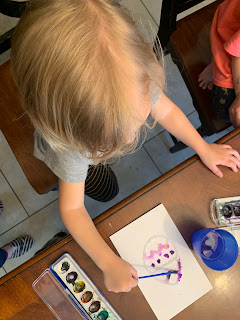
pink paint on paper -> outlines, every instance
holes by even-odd
[[[159,245],[158,243],[158,250],[152,250],[151,249],[150,254],[148,257],[146,254],[144,254],[144,258],[148,260],[149,260],[153,259],[156,254],[161,255],[163,250],[164,249],[168,249],[169,247],[169,245],[168,244],[164,244],[164,245],[160,243]]]

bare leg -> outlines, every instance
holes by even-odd
[[[204,91],[207,87],[210,90],[212,90],[213,86],[213,80],[212,67],[210,63],[199,75],[199,76],[198,80],[200,88],[201,86]]]
[[[8,260],[12,255],[13,250],[12,246],[8,245],[5,245],[5,246],[1,248],[1,249],[5,250],[8,254]]]

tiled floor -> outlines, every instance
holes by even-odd
[[[32,257],[37,250],[43,246],[45,242],[58,232],[62,230],[66,230],[60,218],[58,210],[58,193],[54,192],[44,195],[38,195],[29,184],[10,148],[2,133],[0,131],[0,200],[2,200],[4,205],[4,210],[0,218],[0,247],[12,240],[16,237],[25,234],[32,235],[35,240],[35,246],[24,256],[18,259],[8,260],[0,270],[0,277]],[[86,197],[85,204],[92,218],[96,217],[107,209],[180,163],[193,154],[192,150],[186,149],[175,154],[170,154],[169,149],[173,144],[168,134],[158,124],[149,134],[146,141],[141,149],[135,153],[122,159],[117,163],[113,164],[112,167],[116,174],[120,185],[120,192],[118,196],[109,203],[100,203]],[[199,120],[196,112],[192,104],[191,98],[182,79],[180,72],[172,61],[170,56],[166,56],[166,68],[168,91],[169,96],[184,112],[195,127],[199,127]],[[152,30],[157,30],[158,19],[161,7],[158,0],[122,0],[132,13],[140,28],[147,30],[146,35],[152,37]],[[11,20],[8,25],[8,20],[4,19],[0,15],[0,33],[10,26],[9,29],[17,21]],[[207,139],[210,142],[215,141],[228,131],[215,135]],[[4,56],[0,56],[0,64],[8,57],[8,52]]]

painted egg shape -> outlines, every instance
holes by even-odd
[[[85,288],[85,283],[83,281],[79,281],[79,282],[74,283],[74,285],[73,289],[75,293],[79,293],[83,291]]]
[[[60,272],[63,273],[67,272],[69,270],[70,266],[68,262],[66,261],[64,261],[60,267]]]
[[[100,308],[101,305],[99,301],[95,301],[89,306],[89,310],[92,314],[93,313],[97,312]]]
[[[97,315],[97,319],[100,320],[106,320],[108,317],[108,312],[105,310],[102,311]]]
[[[82,294],[81,299],[82,302],[85,303],[89,302],[93,297],[93,293],[89,291],[86,291],[86,292]]]
[[[66,281],[69,283],[74,283],[77,278],[77,273],[73,271],[73,272],[68,273],[66,277]]]

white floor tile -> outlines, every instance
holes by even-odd
[[[17,195],[25,209],[30,215],[39,210],[51,202],[58,198],[58,191],[50,192],[46,194],[42,195],[37,194],[33,188],[32,188],[22,170],[15,157],[4,136],[0,130],[0,168],[11,186]]]
[[[19,19],[18,18],[14,18],[6,16],[7,15],[0,14],[0,35],[1,35],[13,28],[17,23]],[[0,65],[2,64],[9,59],[10,55],[10,50],[7,51],[0,55]]]
[[[195,109],[193,105],[191,96],[188,90],[179,70],[175,63],[173,61],[170,54],[169,54],[165,56],[165,61],[166,77],[167,93],[168,97],[186,114],[184,115],[188,115],[194,111],[195,111]]]
[[[15,27],[18,22],[19,19],[18,18],[14,18],[6,16],[7,15],[0,14],[0,35],[2,35],[6,32],[10,30],[14,27]],[[10,55],[10,50],[7,51],[0,55],[0,65],[2,64],[9,59]]]
[[[93,218],[97,216],[123,199],[130,195],[144,186],[149,183],[156,178],[161,175],[143,147],[135,153],[131,155],[123,157],[119,162],[112,165],[111,166],[118,179],[119,187],[120,190],[118,195],[110,202],[103,203],[93,200],[88,197],[85,197],[85,205],[91,217]]]
[[[15,27],[19,20],[18,18],[15,18],[4,15],[0,13],[0,33],[1,35],[8,31],[14,27]]]
[[[119,3],[123,6],[127,8],[131,15],[133,19],[134,20],[144,36],[150,41],[148,42],[153,42],[155,39],[156,34],[158,30],[158,26],[157,25],[142,3],[140,0],[123,0]]]
[[[0,268],[0,278],[4,276],[6,273],[3,268]]]
[[[143,4],[146,6],[147,10],[148,10],[155,21],[158,26],[160,22],[161,11],[162,7],[162,0],[142,0]]]
[[[19,201],[6,180],[5,179],[1,172],[0,173],[0,199],[2,202],[4,207],[3,210],[2,214],[0,216],[0,234],[1,234],[14,226],[20,222],[28,217],[27,213],[26,212]]]
[[[10,56],[10,50],[7,50],[7,51],[0,55],[0,65],[1,65],[8,60],[9,60]]]
[[[176,153],[170,153],[169,149],[174,145],[174,144],[168,132],[164,131],[146,143],[144,146],[158,168],[162,173],[165,173],[176,166],[182,162],[186,159],[192,156],[194,153],[192,149],[188,148],[185,149]]]
[[[15,239],[17,237],[24,235],[29,235],[33,237],[35,241],[33,248],[26,254],[21,257],[13,259],[8,259],[4,265],[4,269],[9,272],[25,262],[31,258],[37,250],[38,250],[49,240],[57,233],[61,231],[67,231],[60,217],[58,206],[58,201],[56,201],[46,207],[33,215],[12,229],[0,236],[0,247]]]

